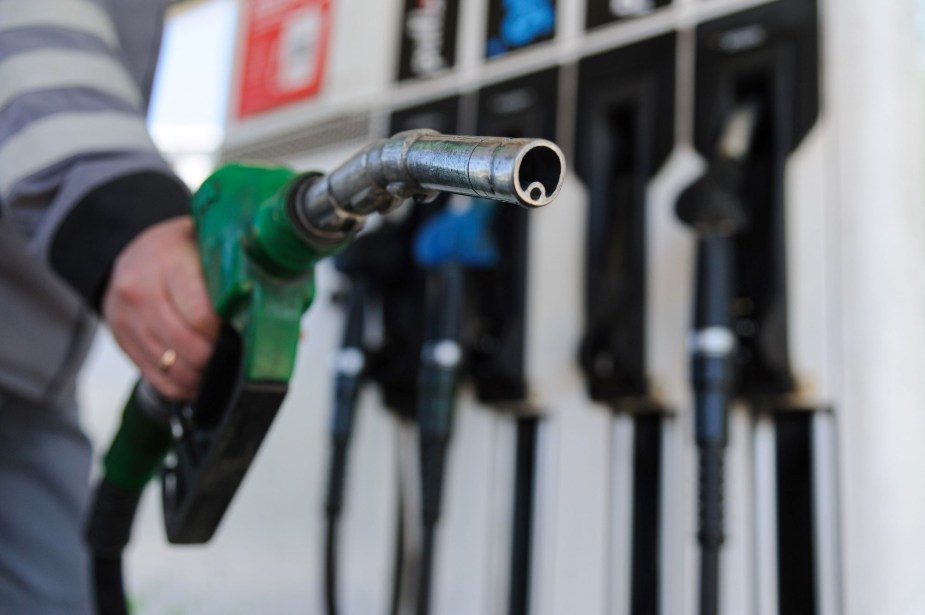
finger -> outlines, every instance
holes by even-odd
[[[202,370],[191,365],[176,347],[165,341],[157,333],[147,330],[140,333],[139,345],[142,350],[143,358],[137,363],[144,377],[162,394],[172,399],[189,400],[196,396],[201,378]],[[169,350],[174,350],[174,358],[171,364],[164,363],[165,353]]]
[[[141,368],[142,376],[162,395],[169,399],[181,401],[189,401],[195,398],[198,390],[199,374],[178,360],[173,365],[166,369],[159,365],[147,364]]]
[[[212,352],[212,342],[190,328],[175,314],[167,301],[153,303],[155,308],[136,315],[130,320],[125,317],[126,311],[116,308],[110,326],[119,345],[140,370],[144,378],[150,382],[159,393],[172,399],[186,400],[194,398],[197,393],[203,370]],[[167,349],[173,349],[177,357],[175,363],[167,368],[162,365],[162,358]]]
[[[182,401],[187,401],[194,398],[196,394],[196,388],[199,376],[178,360],[179,365],[173,365],[165,372],[160,365],[160,360],[165,350],[155,350],[155,348],[165,348],[162,344],[152,339],[146,339],[138,332],[134,330],[129,330],[118,339],[119,345],[141,372],[141,377],[148,381],[155,390],[166,398]]]
[[[142,366],[151,364],[152,360],[148,351],[136,334],[128,332],[122,335],[114,336],[119,346],[122,350],[135,366],[141,369]]]
[[[193,246],[188,246],[185,250],[185,255],[179,256],[166,279],[166,293],[177,313],[187,325],[214,342],[218,338],[221,321],[215,311],[206,287],[198,254]]]
[[[163,325],[155,334],[157,339],[162,342],[165,348],[173,348],[182,360],[197,371],[202,371],[210,360],[214,346],[214,341],[193,328],[177,313],[172,304],[165,302],[158,307],[158,319]]]
[[[196,398],[196,388],[187,384],[185,385],[180,383],[169,374],[161,372],[156,369],[141,369],[142,376],[148,383],[152,385],[157,392],[167,399],[182,402],[188,402]]]

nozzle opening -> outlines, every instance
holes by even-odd
[[[550,145],[541,143],[533,147],[524,153],[517,170],[516,185],[524,204],[531,206],[540,206],[548,204],[557,194],[562,182],[563,162],[561,153]]]

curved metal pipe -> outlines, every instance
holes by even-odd
[[[396,134],[391,138],[371,144],[328,175],[316,178],[300,191],[292,205],[292,216],[303,231],[314,237],[336,241],[356,231],[369,214],[386,212],[410,198],[431,199],[441,192],[513,203],[528,208],[541,207],[551,202],[559,193],[565,173],[565,159],[558,146],[548,140],[443,135],[431,130],[415,130]]]

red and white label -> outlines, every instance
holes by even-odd
[[[238,117],[242,118],[295,102],[310,99],[320,91],[326,65],[331,24],[330,15],[330,0],[247,0],[244,14],[246,18],[243,60],[239,82]]]

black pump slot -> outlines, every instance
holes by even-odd
[[[646,178],[642,169],[645,144],[638,139],[639,107],[628,102],[601,116],[601,130],[590,138],[598,154],[590,189],[596,193],[592,196],[591,221],[588,226],[588,246],[586,276],[586,333],[581,353],[582,363],[589,377],[589,392],[593,399],[610,402],[620,398],[645,396],[648,388],[645,370],[645,182]]]
[[[788,340],[786,270],[784,170],[787,152],[782,146],[783,137],[777,130],[787,119],[775,111],[780,108],[779,92],[774,89],[775,71],[754,66],[751,71],[741,74],[734,83],[735,102],[757,101],[761,109],[751,152],[744,164],[742,199],[749,223],[736,239],[737,266],[736,270],[735,329],[740,342],[738,358],[739,393],[746,396],[776,395],[791,391],[794,387],[790,368],[787,345]]]
[[[630,608],[629,613],[636,615],[660,613],[659,585],[661,560],[660,553],[661,539],[660,526],[662,503],[662,487],[663,413],[656,407],[654,412],[637,416],[634,422],[632,508],[631,575]]]
[[[814,486],[814,465],[813,419],[820,409],[814,408],[781,411],[775,415],[776,438],[776,466],[777,488],[776,493],[777,507],[779,610],[780,615],[816,615],[818,601],[817,584],[815,531],[813,521],[815,517]]]
[[[646,322],[646,186],[671,152],[674,139],[674,97],[675,35],[669,35],[585,59],[579,65],[579,80],[576,172],[588,187],[590,199],[585,270],[585,327],[579,356],[591,399],[612,405],[633,398],[645,398],[649,392],[646,370],[645,336]]]

